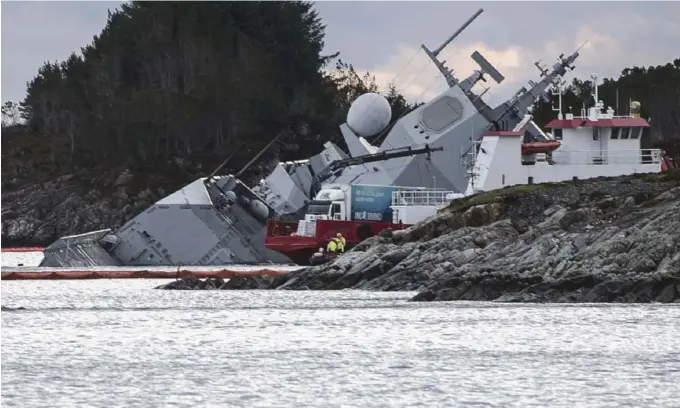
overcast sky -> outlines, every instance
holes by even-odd
[[[459,77],[466,77],[477,66],[468,56],[477,49],[507,77],[502,85],[493,85],[488,97],[494,103],[510,94],[527,80],[537,78],[538,71],[532,62],[540,59],[551,65],[560,53],[571,54],[583,41],[589,41],[577,61],[574,75],[586,78],[593,72],[616,77],[625,66],[662,64],[680,57],[680,2],[423,2],[318,2],[316,7],[327,27],[326,48],[328,53],[339,51],[343,59],[353,64],[359,70],[368,70],[375,74],[379,84],[384,86],[391,81],[410,99],[427,100],[445,88],[445,83],[419,47],[424,44],[433,50],[481,6],[485,11],[460,37],[440,54]],[[2,100],[18,101],[24,98],[26,82],[33,78],[39,66],[46,60],[63,60],[73,51],[91,42],[104,26],[108,9],[115,9],[121,2],[10,2],[2,1]]]

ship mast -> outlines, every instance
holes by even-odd
[[[457,86],[461,89],[473,104],[478,111],[485,117],[489,116],[491,109],[481,98],[490,89],[486,87],[480,95],[475,94],[471,89],[480,81],[487,81],[484,77],[486,74],[498,84],[502,83],[505,78],[478,50],[471,54],[471,59],[476,62],[480,68],[476,70],[468,77],[460,82],[453,74],[454,71],[445,66],[446,61],[439,60],[438,56],[445,47],[447,46],[469,26],[484,10],[480,7],[466,22],[438,47],[433,51],[429,50],[424,44],[421,47],[446,80],[450,88]]]
[[[437,58],[440,52],[447,46],[479,16],[484,11],[481,7],[477,12],[472,15],[464,24],[437,48],[433,51],[431,51],[422,43],[421,47],[432,61],[446,80],[449,87],[453,87],[458,85],[458,80],[453,75],[453,71],[445,66],[446,61],[441,61]]]
[[[574,69],[574,61],[578,58],[580,49],[588,42],[586,42],[577,49],[574,53],[567,57],[562,54],[558,57],[558,62],[553,65],[551,70],[541,67],[537,61],[535,64],[541,72],[542,80],[537,83],[533,81],[529,81],[530,89],[523,87],[509,100],[494,109],[492,122],[498,123],[504,117],[508,114],[515,116],[519,115],[519,112],[525,112],[540,98],[550,101],[546,90],[568,72]]]
[[[557,119],[562,121],[563,117],[562,111],[563,107],[563,93],[564,85],[566,85],[566,81],[561,81],[561,78],[556,78],[551,91],[552,96],[557,96],[557,107],[552,106],[552,111],[557,112]]]

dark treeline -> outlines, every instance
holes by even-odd
[[[630,101],[637,101],[641,103],[640,116],[650,121],[651,129],[644,135],[643,140],[647,147],[658,146],[671,151],[674,156],[680,155],[680,57],[671,63],[659,66],[625,68],[619,78],[609,78],[603,80],[598,88],[598,98],[604,102],[605,109],[610,106],[616,110],[616,115],[625,115],[629,114]],[[564,91],[563,98],[563,112],[580,116],[584,105],[588,108],[594,105],[592,81],[575,78]],[[540,103],[534,111],[537,123],[542,125],[555,118],[556,112],[551,111],[551,103]],[[553,97],[556,106],[557,97]],[[617,107],[617,93],[618,95],[618,110]]]
[[[317,152],[325,140],[336,135],[350,104],[360,93],[377,90],[373,76],[360,77],[351,65],[337,59],[338,55],[322,55],[325,27],[310,2],[131,2],[110,13],[105,27],[92,43],[62,62],[45,63],[28,86],[26,98],[18,108],[10,103],[3,106],[3,119],[12,124],[19,113],[25,121],[28,140],[6,139],[4,144],[29,143],[31,161],[48,174],[66,173],[76,168],[115,167],[133,167],[166,162],[171,158],[195,159],[210,164],[219,162],[241,143],[247,142],[250,153],[259,150],[285,127],[305,124],[311,131],[306,141],[298,134],[295,141],[301,148],[294,155],[305,156]],[[395,118],[409,107],[404,98],[392,86],[387,93]],[[333,63],[338,70],[332,76],[324,73]]]
[[[202,164],[200,172],[207,173],[242,143],[248,143],[249,149],[234,165],[243,164],[285,127],[303,124],[312,131],[296,134],[294,144],[300,148],[284,153],[295,159],[317,153],[325,140],[340,141],[338,127],[344,120],[350,104],[361,93],[378,90],[372,75],[359,76],[350,64],[338,59],[338,55],[322,55],[325,27],[310,2],[131,2],[110,13],[105,27],[92,43],[62,62],[45,63],[28,86],[26,98],[18,106],[9,102],[3,108],[3,123],[15,124],[20,115],[27,125],[14,125],[15,135],[4,129],[3,176],[50,177],[61,174],[107,169],[112,173],[123,168],[156,168],[177,158]],[[605,105],[616,106],[616,89],[619,95],[619,115],[626,112],[629,99],[641,101],[643,118],[652,117],[653,141],[680,140],[680,63],[680,59],[664,66],[625,69],[619,79],[608,79],[598,88]],[[589,107],[591,87],[588,81],[574,80],[564,95],[565,111],[570,106],[577,115],[585,101]],[[393,108],[393,120],[412,108],[393,86],[384,91]],[[537,122],[542,125],[555,116],[548,104],[540,104],[536,110]],[[338,68],[333,76],[324,72],[330,67]]]

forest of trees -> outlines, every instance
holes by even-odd
[[[295,142],[302,147],[291,159],[316,154],[325,140],[339,140],[338,127],[344,120],[351,101],[361,93],[378,90],[372,75],[359,76],[351,65],[339,59],[337,55],[322,55],[325,27],[310,2],[131,2],[110,13],[105,27],[92,43],[62,62],[46,62],[28,85],[26,99],[19,104],[9,102],[2,107],[4,130],[3,175],[32,172],[51,177],[81,169],[117,169],[153,166],[177,157],[205,163],[204,169],[208,172],[240,144],[247,142],[251,152],[259,150],[284,128],[304,123],[311,131],[305,136],[297,134]],[[655,140],[680,138],[680,59],[666,66],[625,69],[621,78],[607,80],[600,88],[601,100],[614,107],[616,88],[623,107],[630,98],[642,102],[642,116],[653,118]],[[564,104],[579,112],[584,99],[589,98],[588,82],[575,80],[566,92]],[[412,108],[394,86],[384,91],[393,108],[393,119]],[[536,111],[540,125],[555,115],[544,103]],[[332,77],[323,71],[330,66],[338,69]],[[241,164],[249,159],[251,154],[242,157]]]
[[[352,100],[362,92],[378,90],[372,75],[360,77],[351,65],[337,59],[338,55],[322,55],[325,27],[310,2],[291,2],[131,2],[110,13],[105,27],[92,43],[62,62],[46,62],[28,85],[26,98],[18,106],[10,102],[3,105],[3,122],[25,135],[4,139],[5,146],[20,145],[24,151],[29,148],[34,168],[52,175],[69,172],[76,168],[149,166],[176,157],[206,161],[206,168],[219,162],[241,143],[247,142],[250,152],[259,150],[284,128],[302,123],[312,130],[308,140],[295,140],[304,149],[295,154],[303,157],[317,152],[328,136],[336,135]],[[393,86],[386,95],[392,104],[395,117],[410,107]],[[332,63],[338,71],[332,76],[323,72]],[[3,174],[12,171],[3,165]],[[20,115],[25,125],[18,125]]]

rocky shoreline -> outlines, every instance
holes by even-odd
[[[226,289],[333,290],[350,288],[385,291],[419,291],[413,301],[476,300],[514,302],[643,302],[680,303],[680,171],[663,175],[642,175],[584,180],[563,183],[511,187],[457,200],[437,215],[404,231],[390,232],[371,238],[331,263],[302,269],[277,278],[242,278],[219,285],[195,279],[166,285],[165,289],[212,287]]]

